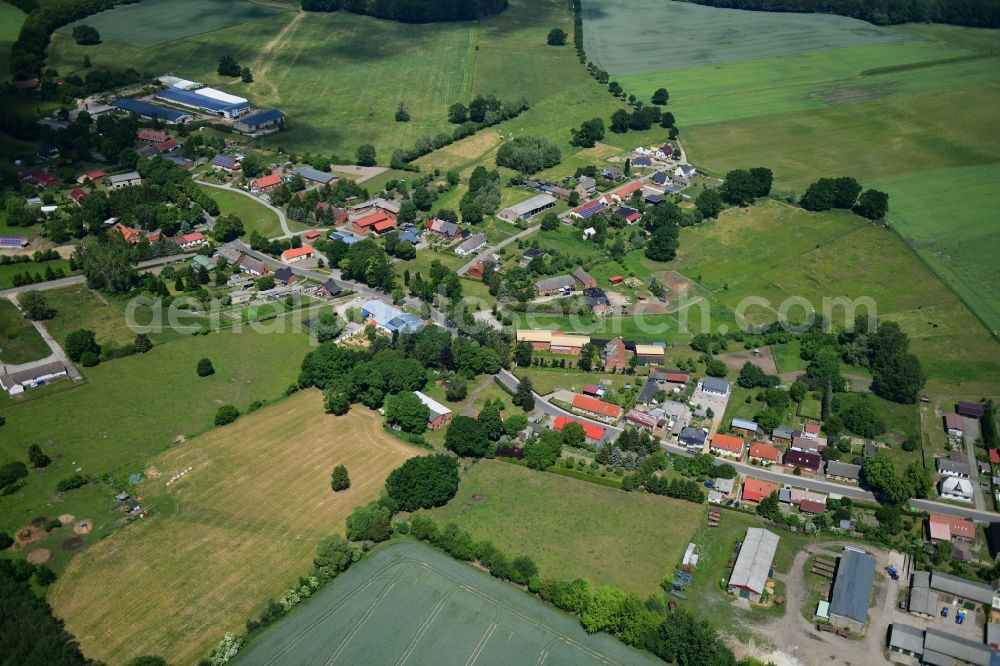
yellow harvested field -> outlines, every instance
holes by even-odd
[[[269,598],[277,598],[309,570],[318,542],[332,533],[344,533],[346,516],[357,506],[378,497],[388,473],[418,452],[384,433],[380,416],[357,406],[342,418],[324,414],[321,393],[310,389],[180,445],[155,458],[148,469],[157,476],[143,483],[138,491],[151,514],[78,555],[51,591],[50,602],[90,658],[117,664],[143,654],[160,654],[172,664],[193,664],[205,657],[226,631],[242,632],[244,623]],[[329,486],[332,467],[344,463],[350,473],[351,488],[337,494]]]

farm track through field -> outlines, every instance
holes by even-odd
[[[300,10],[279,33],[262,48],[259,54],[250,67],[254,77],[254,86],[267,86],[267,93],[262,89],[255,91],[266,96],[272,100],[280,100],[277,86],[269,80],[274,60],[273,56],[275,51],[284,50],[292,38],[297,27],[306,16],[306,12]]]

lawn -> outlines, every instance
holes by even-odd
[[[137,489],[151,513],[150,517],[109,537],[77,556],[49,594],[53,608],[80,642],[87,657],[118,664],[141,654],[167,654],[173,663],[193,663],[205,656],[226,631],[242,632],[244,623],[268,598],[276,598],[308,570],[320,539],[343,531],[345,518],[354,507],[377,497],[389,472],[417,452],[385,434],[378,414],[362,408],[341,417],[325,416],[319,391],[304,392],[174,448],[149,461],[148,468],[157,472]],[[336,463],[346,465],[351,476],[351,489],[334,495],[329,486],[330,471]],[[180,481],[168,482],[182,470],[191,470]],[[129,622],[122,622],[123,609],[128,609]]]
[[[54,273],[62,268],[65,276],[75,275],[79,272],[71,270],[68,261],[59,259],[40,263],[31,262],[0,265],[0,289],[6,289],[14,286],[14,277],[19,274],[27,273],[44,278],[46,269],[50,267]],[[25,235],[25,230],[21,228],[10,228],[17,235]],[[0,233],[5,232],[1,228]]]
[[[243,221],[245,232],[257,231],[267,238],[273,238],[283,234],[277,214],[268,208],[250,197],[235,191],[224,190],[214,187],[200,186],[202,190],[218,203],[221,214],[232,214],[237,216]],[[294,230],[306,229],[305,226],[290,221],[290,227]]]
[[[83,24],[92,26],[98,30],[102,40],[135,46],[153,46],[196,35],[231,27],[244,22],[273,16],[281,11],[268,3],[251,2],[246,0],[145,0],[141,4],[121,6],[86,18],[58,29],[62,33],[70,34],[75,26]]]
[[[53,318],[45,322],[46,329],[62,345],[69,334],[78,329],[94,330],[97,343],[111,342],[117,345],[131,344],[137,334],[129,328],[125,316],[125,305],[118,298],[101,295],[91,290],[84,285],[77,285],[60,289],[49,290],[45,292],[49,305],[57,312]],[[159,336],[154,334],[152,338],[155,342]]]
[[[102,484],[93,496],[77,492],[55,495],[56,482],[77,472],[100,478],[112,476],[120,482],[147,469],[147,460],[173,444],[210,429],[219,405],[229,403],[244,411],[253,400],[276,400],[297,377],[301,361],[309,349],[308,336],[302,333],[262,334],[247,330],[241,334],[226,332],[193,337],[157,346],[148,353],[114,360],[83,370],[88,382],[83,386],[24,401],[3,401],[0,414],[7,420],[0,443],[0,461],[25,460],[28,445],[38,442],[53,461],[49,468],[31,473],[25,488],[4,499],[4,510],[0,514],[0,531],[13,533],[36,516],[55,511],[93,519],[95,537],[112,524],[117,517],[106,510],[115,490]],[[211,377],[199,378],[194,368],[201,357],[211,358],[216,372]]]
[[[489,539],[507,553],[525,553],[534,559],[543,575],[563,579],[582,577],[597,585],[609,585],[644,595],[655,592],[662,577],[680,558],[703,513],[703,506],[658,496],[630,493],[498,461],[479,461],[463,474],[458,494],[447,506],[429,512],[441,524],[454,521],[478,540]],[[526,519],[512,520],[512,514],[520,514]]]
[[[626,383],[633,383],[637,381],[644,381],[633,376],[613,375],[601,372],[584,372],[576,370],[576,357],[568,356],[552,355],[551,358],[557,358],[566,359],[570,369],[533,367],[523,368],[518,368],[515,373],[520,377],[530,378],[535,392],[544,395],[560,389],[580,392],[586,384],[603,382],[607,385],[621,387]]]
[[[25,363],[46,357],[51,353],[49,347],[30,321],[28,321],[13,303],[6,299],[0,299],[0,358],[4,363],[13,364]]]
[[[616,664],[655,664],[656,659],[633,650],[605,634],[586,635],[577,620],[463,562],[459,562],[425,545],[411,541],[394,541],[380,547],[247,647],[234,663],[249,665],[281,663],[363,663],[382,664],[410,662],[426,664],[497,663]]]

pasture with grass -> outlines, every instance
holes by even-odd
[[[528,554],[546,575],[566,581],[580,576],[597,586],[610,585],[645,596],[657,591],[660,580],[681,558],[690,537],[704,513],[702,505],[653,495],[630,493],[504,462],[483,460],[462,473],[458,494],[445,506],[428,513],[441,526],[453,521],[477,540],[490,540],[504,552]],[[512,510],[524,519],[511,520]]]

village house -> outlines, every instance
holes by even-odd
[[[282,177],[276,173],[253,180],[251,183],[250,191],[253,193],[262,194],[272,191],[282,184]]]
[[[466,256],[475,252],[487,244],[487,237],[482,233],[477,233],[470,236],[457,247],[454,250],[455,254],[462,256]]]
[[[292,284],[297,280],[297,276],[293,273],[291,267],[285,266],[274,270],[273,277],[277,283],[287,286]]]
[[[859,484],[861,479],[861,465],[831,460],[826,463],[825,473],[828,480],[855,484]]]
[[[945,429],[948,435],[955,437],[962,437],[964,429],[964,421],[962,416],[954,413],[944,414],[944,419]]]
[[[405,312],[393,306],[376,299],[371,299],[362,305],[361,313],[367,325],[372,326],[377,330],[389,334],[407,332],[417,332],[423,324],[418,317]]]
[[[212,159],[211,164],[213,171],[223,170],[231,173],[236,171],[240,171],[241,167],[238,160],[233,157],[217,154]]]
[[[947,499],[964,502],[972,502],[974,495],[974,490],[972,482],[968,478],[964,478],[953,476],[948,476],[939,481],[939,494],[942,499]]]
[[[712,377],[705,377],[702,381],[701,387],[704,392],[716,395],[727,396],[730,390],[730,383],[723,379]]]
[[[622,415],[622,407],[587,396],[579,394],[574,394],[571,405],[576,410],[596,419],[612,422],[619,420]]]
[[[462,232],[460,225],[454,222],[447,221],[435,218],[425,223],[425,230],[432,234],[448,240],[454,240],[461,236]]]
[[[749,477],[744,480],[741,502],[758,503],[763,499],[779,491],[779,486],[776,484]]]
[[[65,364],[61,361],[54,361],[27,369],[0,375],[0,387],[10,395],[15,396],[23,393],[25,389],[43,385],[56,379],[66,377],[68,372]]]
[[[87,193],[83,190],[78,188],[73,188],[70,193],[69,197],[73,202],[73,203],[79,207],[82,207],[83,201],[87,197]]]
[[[77,183],[81,185],[89,181],[97,182],[105,177],[105,171],[102,169],[96,169],[83,173],[77,177]]]
[[[931,513],[926,521],[929,540],[933,543],[957,540],[967,542],[975,541],[976,534],[976,526],[971,520]]]
[[[651,433],[658,430],[662,427],[662,423],[653,415],[647,412],[640,411],[636,409],[631,409],[626,416],[626,421],[631,424],[639,428],[645,429]]]
[[[678,444],[693,452],[702,452],[705,442],[707,438],[707,431],[703,429],[688,427],[683,427],[678,436]]]
[[[428,409],[427,428],[431,430],[435,430],[450,423],[453,416],[452,410],[419,391],[413,392]]]
[[[587,176],[581,176],[578,181],[576,186],[574,189],[579,193],[581,197],[587,197],[592,195],[596,190],[596,181],[594,178]]]
[[[352,229],[355,233],[362,234],[375,233],[373,234],[380,235],[395,228],[396,224],[396,220],[395,216],[384,210],[377,208],[374,212],[352,220]]]
[[[125,242],[131,245],[136,245],[142,240],[142,232],[127,226],[121,223],[117,223],[114,227],[114,230],[121,235]]]
[[[744,447],[744,441],[739,437],[716,433],[711,440],[709,449],[712,454],[737,460],[742,458]]]
[[[343,291],[343,287],[331,277],[316,289],[315,295],[321,298],[329,299],[339,295]]]
[[[765,443],[758,442],[751,445],[748,456],[748,460],[753,464],[758,464],[763,466],[767,466],[778,463],[780,458],[780,451],[775,447]]]
[[[605,369],[609,371],[614,370],[624,370],[627,366],[627,351],[623,339],[619,337],[608,342],[603,351],[602,356],[603,356]]]
[[[204,235],[199,232],[194,232],[173,238],[181,249],[187,250],[199,247],[207,244],[208,242]]]
[[[967,457],[960,452],[953,452],[946,458],[938,458],[936,461],[936,468],[938,473],[947,476],[965,478],[971,477],[971,468]]]
[[[569,423],[575,423],[580,425],[583,429],[585,434],[585,438],[592,443],[595,443],[603,440],[605,436],[605,429],[595,424],[589,422],[560,415],[555,418],[553,429],[560,431]]]
[[[820,455],[816,453],[793,449],[786,451],[783,457],[783,464],[785,467],[793,470],[797,467],[804,473],[808,472],[814,474],[819,471],[822,463],[822,459]]]
[[[313,258],[315,255],[315,251],[313,247],[309,245],[304,245],[297,248],[290,248],[282,252],[281,257],[284,262],[289,263],[293,263],[304,260]]]
[[[583,296],[586,303],[594,315],[600,316],[605,315],[610,313],[612,309],[608,298],[603,289],[596,287],[583,289]]]

